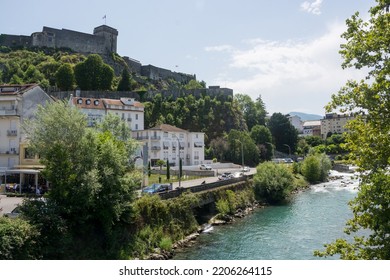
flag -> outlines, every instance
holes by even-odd
[[[102,19],[106,19],[106,15],[104,15]]]

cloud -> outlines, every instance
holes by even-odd
[[[234,48],[230,45],[221,45],[217,46],[210,46],[203,48],[206,50],[204,51],[211,52],[229,52],[233,50]]]
[[[314,15],[319,15],[321,14],[321,10],[320,10],[322,2],[322,0],[316,0],[313,2],[306,1],[302,3],[301,4],[301,9],[309,13],[316,14]]]
[[[261,95],[269,111],[286,112],[297,110],[302,110],[306,112],[325,113],[323,108],[330,100],[331,94],[336,93],[343,84],[350,78],[357,78],[356,71],[341,69],[341,57],[338,52],[342,40],[339,35],[345,31],[345,25],[341,23],[328,26],[327,32],[317,38],[310,40],[298,40],[276,41],[260,39],[245,40],[245,48],[236,48],[232,46],[226,48],[222,46],[209,48],[209,51],[217,51],[228,50],[229,63],[213,82],[215,84],[222,84],[233,89],[235,93],[244,93],[249,95],[254,99]]]

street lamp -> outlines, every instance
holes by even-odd
[[[289,151],[289,156],[291,156],[291,147],[287,144],[283,144],[283,145],[288,147]]]
[[[237,139],[234,139],[237,141],[241,143],[241,148],[242,162],[242,168],[244,168],[244,159],[243,146],[243,142]]]

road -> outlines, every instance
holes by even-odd
[[[0,195],[0,210],[2,207],[2,211],[0,212],[0,216],[1,216],[5,213],[11,212],[18,204],[22,203],[23,199],[24,198],[16,197],[7,197],[4,195]]]
[[[183,181],[180,183],[181,187],[187,188],[188,187],[194,186],[202,184],[203,180],[206,183],[212,183],[218,181],[218,176],[221,174],[227,172],[234,173],[240,171],[241,167],[237,168],[219,169],[214,172],[219,175],[217,176],[211,177],[206,177],[198,179]],[[251,168],[249,172],[245,173],[247,175],[255,174],[256,172],[256,168]],[[173,189],[179,187],[179,182],[174,182],[173,185]]]

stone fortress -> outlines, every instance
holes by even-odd
[[[18,35],[0,34],[0,46],[4,46],[12,48],[23,47],[43,47],[61,49],[69,49],[75,52],[85,54],[100,54],[106,62],[112,65],[118,76],[123,68],[115,67],[115,63],[113,62],[112,55],[117,53],[117,42],[118,32],[116,29],[106,25],[101,25],[93,29],[93,34],[89,34],[66,29],[57,29],[43,26],[42,32],[33,32],[30,36]],[[187,83],[191,80],[196,79],[196,75],[187,74],[173,71],[151,65],[142,65],[140,61],[124,56],[123,59],[131,72],[148,78],[152,80],[161,80],[171,78],[178,82]],[[206,90],[210,95],[221,94],[233,96],[233,89],[221,88],[218,86],[213,86]]]
[[[49,27],[43,27],[42,32],[33,32],[30,36],[1,34],[0,37],[0,45],[8,47],[43,47],[61,49],[70,49],[75,52],[85,54],[99,54],[105,59],[111,57],[112,53],[117,53],[117,42],[118,32],[116,29],[106,25],[101,25],[93,29],[93,34],[89,34],[66,29],[57,29]],[[180,82],[187,82],[192,79],[196,79],[196,76],[172,71],[151,65],[143,65],[137,60],[125,56],[123,58],[131,72],[147,77],[153,80],[172,78]]]

